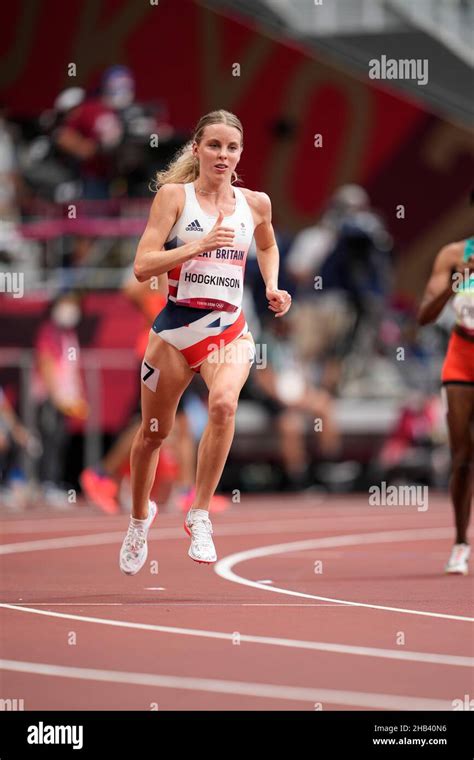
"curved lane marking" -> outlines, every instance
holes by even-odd
[[[239,575],[232,570],[236,565],[249,560],[267,557],[293,551],[304,551],[322,548],[360,545],[367,544],[425,540],[444,538],[452,534],[452,530],[447,528],[433,528],[429,529],[389,531],[363,534],[351,534],[258,547],[233,554],[223,558],[214,565],[214,570],[218,576],[231,582],[275,593],[349,606],[373,609],[429,617],[453,620],[465,622],[474,622],[474,618],[465,616],[380,605],[326,597],[282,588],[272,585],[262,584]]]

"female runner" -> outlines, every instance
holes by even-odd
[[[441,378],[447,406],[447,416],[452,460],[450,484],[450,491],[454,511],[456,530],[455,543],[445,569],[446,573],[467,575],[470,550],[467,535],[471,508],[474,453],[474,237],[442,247],[438,254],[419,309],[418,322],[423,325],[434,321],[452,296],[457,320],[450,338]]]
[[[265,285],[269,308],[279,318],[290,309],[291,295],[278,288],[279,253],[271,221],[271,203],[267,194],[233,186],[238,177],[236,171],[243,149],[243,126],[235,115],[219,109],[202,117],[195,128],[193,138],[165,170],[157,175],[158,191],[152,205],[148,222],[137,249],[133,272],[141,283],[168,272],[168,302],[154,322],[142,366],[142,421],[133,443],[131,454],[131,478],[133,505],[129,527],[120,552],[120,568],[125,574],[135,575],[147,559],[147,532],[157,512],[156,504],[149,499],[161,445],[172,429],[179,400],[195,372],[200,372],[209,390],[208,423],[198,447],[195,501],[185,518],[185,530],[192,537],[188,554],[196,562],[209,564],[217,560],[209,515],[209,504],[220,479],[233,438],[235,416],[239,395],[255,357],[255,347],[241,308],[246,257],[253,237],[256,243],[258,262]]]

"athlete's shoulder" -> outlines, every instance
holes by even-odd
[[[183,210],[185,201],[185,196],[184,185],[181,183],[165,183],[158,188],[153,203],[153,210],[157,213],[162,212],[174,214],[176,220]]]
[[[162,199],[166,199],[181,198],[184,192],[184,183],[165,183],[159,187],[157,192],[157,196],[160,195]]]
[[[448,244],[442,247],[439,251],[436,258],[435,264],[437,268],[442,269],[444,268],[449,269],[455,266],[463,256],[464,248],[464,241],[456,241]]]
[[[271,207],[271,201],[269,196],[264,192],[257,191],[246,188],[240,188],[249,203],[254,205],[256,208],[260,208]]]
[[[256,191],[245,188],[241,188],[242,191],[251,209],[262,219],[271,218],[271,201],[269,196],[264,192]]]

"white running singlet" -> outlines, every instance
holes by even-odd
[[[192,259],[170,270],[168,274],[169,290],[169,299],[178,305],[209,310],[236,312],[241,308],[245,267],[247,255],[252,241],[255,227],[251,210],[243,193],[239,188],[233,186],[236,202],[234,213],[223,218],[222,225],[235,229],[234,248],[220,248],[216,250],[203,252]],[[183,185],[186,193],[185,203],[182,213],[170,232],[165,245],[166,250],[200,239],[210,232],[216,221],[217,215],[211,216],[201,208],[197,199],[194,184],[190,182]]]

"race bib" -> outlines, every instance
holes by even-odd
[[[243,267],[212,261],[205,261],[197,259],[191,259],[182,265],[177,289],[176,304],[197,308],[227,311],[232,312],[238,310],[242,301],[243,277]]]

